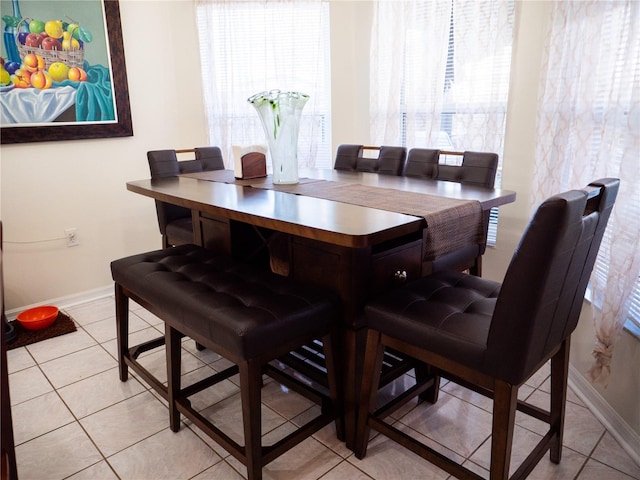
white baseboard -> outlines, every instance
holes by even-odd
[[[635,462],[640,466],[640,435],[633,430],[608,403],[585,377],[574,367],[570,364],[569,371],[569,385],[584,404],[603,425]]]
[[[5,312],[8,320],[12,322],[20,312],[30,308],[42,305],[54,305],[61,309],[68,308],[83,303],[107,297],[114,294],[113,285],[106,286],[96,289],[67,296],[56,298],[10,310]]]

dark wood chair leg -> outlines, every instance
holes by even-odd
[[[494,393],[493,421],[492,434],[490,480],[507,480],[509,477],[509,470],[511,455],[517,403],[517,396],[518,388],[506,382],[496,379]]]
[[[125,294],[122,287],[118,284],[115,284],[115,297],[116,319],[117,341],[117,350],[119,370],[119,377],[122,382],[127,381],[128,377],[128,367],[124,359],[129,349],[128,335],[129,315],[129,298]]]
[[[244,451],[248,476],[248,480],[261,480],[262,476],[262,451],[261,418],[261,392],[262,366],[260,363],[254,360],[249,360],[238,365],[239,369],[240,385],[242,405],[244,434],[244,440],[245,444]]]
[[[551,358],[551,393],[550,416],[550,429],[556,433],[551,441],[550,452],[550,458],[552,462],[557,464],[561,461],[566,403],[568,374],[570,343],[570,336],[562,344],[559,351]]]
[[[167,367],[167,383],[169,410],[170,427],[172,431],[177,432],[180,428],[180,414],[177,407],[176,400],[180,394],[181,388],[181,336],[179,332],[166,323],[165,324],[166,361]]]
[[[369,330],[367,336],[365,350],[364,363],[362,375],[363,380],[361,387],[357,409],[356,423],[355,446],[354,451],[357,458],[362,459],[365,457],[370,433],[370,428],[368,425],[368,420],[369,414],[375,410],[375,405],[377,394],[377,390],[380,380],[382,365],[384,354],[384,347],[380,341],[380,333],[373,330]]]

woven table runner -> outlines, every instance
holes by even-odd
[[[300,179],[300,183],[288,185],[274,185],[270,177],[242,180],[234,178],[233,171],[220,170],[183,175],[192,178],[274,190],[400,213],[424,218],[427,224],[424,253],[424,260],[429,261],[468,245],[478,244],[484,242],[482,209],[479,202],[471,200],[461,200],[426,194],[355,184],[313,179]]]
[[[318,181],[299,185],[292,193],[400,213],[424,218],[427,225],[423,259],[429,261],[466,246],[481,243],[483,239],[483,221],[481,205],[476,201],[460,200],[425,194],[356,184],[346,184],[330,181]]]

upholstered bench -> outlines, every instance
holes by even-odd
[[[335,419],[338,435],[343,434],[340,419],[340,382],[335,364],[337,339],[336,334],[340,313],[339,300],[334,294],[232,259],[194,245],[182,246],[135,255],[112,262],[111,269],[115,285],[118,356],[121,380],[126,381],[130,367],[169,402],[170,426],[174,432],[180,429],[180,412],[248,467],[248,479],[261,479],[262,467]],[[261,390],[263,373],[267,373],[278,381],[322,405],[321,413],[314,419],[270,446],[261,446]],[[210,422],[192,407],[188,397],[239,372],[245,444],[240,445]],[[321,337],[325,351],[329,391],[314,389],[274,366],[272,361],[314,339]],[[181,338],[185,335],[229,360],[236,365],[192,385],[181,389]],[[128,347],[128,303],[129,297],[164,321],[166,336],[132,348]],[[168,382],[166,387],[137,361],[139,353],[164,344],[166,349]]]

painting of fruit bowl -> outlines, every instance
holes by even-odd
[[[68,0],[0,0],[0,4],[4,29],[0,54],[0,122],[2,143],[81,139],[133,135],[132,130],[120,20],[119,2],[111,0],[85,0],[81,2]]]

